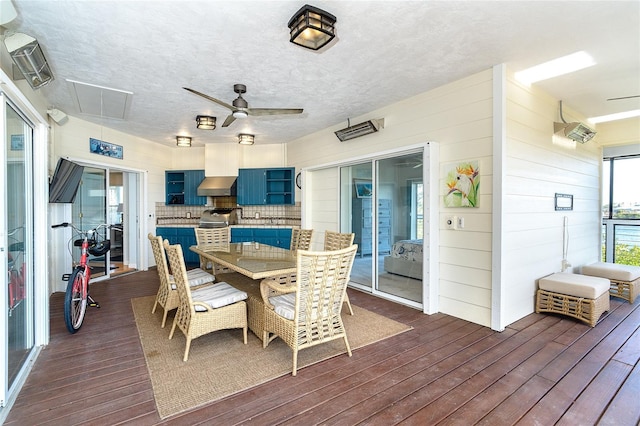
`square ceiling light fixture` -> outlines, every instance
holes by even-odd
[[[290,20],[288,24],[290,31],[290,42],[312,50],[317,50],[321,48],[331,41],[335,36],[335,27],[336,17],[329,13],[318,8],[309,5],[305,5],[299,10],[298,10]]]
[[[239,134],[238,137],[238,143],[244,145],[253,145],[254,143],[255,136],[251,134]]]
[[[41,48],[37,40],[31,36],[21,33],[14,33],[5,38],[4,43],[12,59],[31,87],[35,90],[47,84],[53,79],[53,75]]]
[[[216,127],[216,117],[200,115],[199,114],[196,118],[197,127],[198,129],[209,130],[214,130]]]
[[[192,142],[192,138],[191,137],[183,136],[177,136],[176,139],[178,148],[179,147],[190,147]]]

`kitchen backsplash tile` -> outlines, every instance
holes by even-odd
[[[289,205],[242,206],[242,207],[233,206],[238,208],[238,225],[253,225],[257,226],[270,225],[284,225],[299,226],[301,221],[301,207],[299,203],[293,206]],[[191,226],[197,226],[202,212],[212,208],[212,206],[199,206],[165,205],[164,203],[158,202],[155,207],[156,221],[157,225],[169,226],[174,225]],[[219,207],[229,208],[230,206],[215,205]]]

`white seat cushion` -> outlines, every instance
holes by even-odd
[[[206,304],[215,309],[225,306],[247,299],[247,293],[237,289],[225,282],[220,282],[215,284],[195,289],[191,293],[193,302],[201,302]],[[195,311],[207,311],[204,307],[200,306],[196,306]]]
[[[215,281],[215,276],[205,271],[200,268],[196,268],[187,271],[187,275],[188,283],[190,287],[199,286],[207,283],[211,283]],[[170,280],[172,289],[175,291],[176,287],[173,275],[169,275]]]
[[[555,273],[539,280],[539,288],[548,291],[572,296],[592,299],[596,299],[604,293],[609,291],[610,283],[608,279],[569,273]]]
[[[269,298],[270,303],[274,305],[274,309],[275,313],[282,317],[286,319],[293,320],[295,313],[295,293],[286,293],[288,294],[280,295]]]
[[[592,264],[583,266],[581,272],[586,275],[606,278],[618,281],[626,281],[630,282],[640,278],[640,266],[623,265],[610,263],[598,262]]]

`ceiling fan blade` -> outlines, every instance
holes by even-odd
[[[303,112],[303,109],[288,109],[282,108],[284,109],[270,108],[249,108],[247,111],[249,115],[260,116],[268,115],[291,114],[299,114]]]
[[[227,117],[222,125],[222,127],[227,127],[235,121],[237,119],[231,114],[228,116]]]
[[[233,111],[236,109],[231,105],[220,100],[214,98],[208,95],[202,93],[190,88],[184,87],[182,88],[201,97],[218,104]]]
[[[607,101],[617,100],[621,100],[626,99],[636,98],[640,97],[640,95],[630,95],[632,96],[628,96],[612,98],[607,99]]]

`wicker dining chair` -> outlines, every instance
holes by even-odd
[[[297,358],[299,350],[341,338],[343,339],[349,356],[351,356],[351,351],[341,316],[341,307],[346,294],[346,290],[358,245],[353,245],[345,249],[320,252],[297,250],[297,272],[283,277],[272,277],[262,280],[260,288],[264,304],[264,318],[263,347],[266,348],[269,342],[279,336],[293,351],[293,360],[292,375],[295,376],[297,371]]]
[[[215,228],[202,228],[196,227],[195,230],[196,241],[198,246],[202,245],[215,247],[228,248],[231,240],[230,232],[231,232],[229,227]],[[231,272],[228,268],[215,264],[210,260],[205,257],[200,255],[200,268],[214,275],[221,273],[226,273]]]
[[[161,237],[149,233],[148,236],[153,252],[158,274],[160,280],[160,284],[152,310],[154,314],[158,305],[163,309],[163,317],[161,327],[164,329],[168,312],[178,307],[179,302],[179,298],[174,278],[169,272],[166,255]],[[199,268],[187,271],[188,282],[190,287],[196,287],[214,283],[215,277]]]
[[[290,245],[290,251],[299,250],[309,250],[311,242],[313,231],[312,229],[305,229],[294,228],[292,231],[292,235]]]
[[[247,310],[246,303],[247,293],[239,290],[225,282],[221,282],[202,288],[191,290],[187,283],[187,274],[182,249],[179,244],[171,245],[165,239],[164,246],[169,258],[169,263],[173,271],[180,300],[169,337],[171,340],[177,327],[185,334],[186,343],[183,361],[187,361],[192,340],[205,334],[224,329],[234,329],[239,328],[243,329],[243,336],[244,344],[247,345]]]
[[[353,243],[355,237],[355,233],[340,233],[332,231],[327,230],[325,231],[324,246],[324,250],[336,250],[345,248],[350,247]],[[347,293],[345,297],[345,302],[348,308],[351,315],[353,315],[353,312],[348,295]]]

